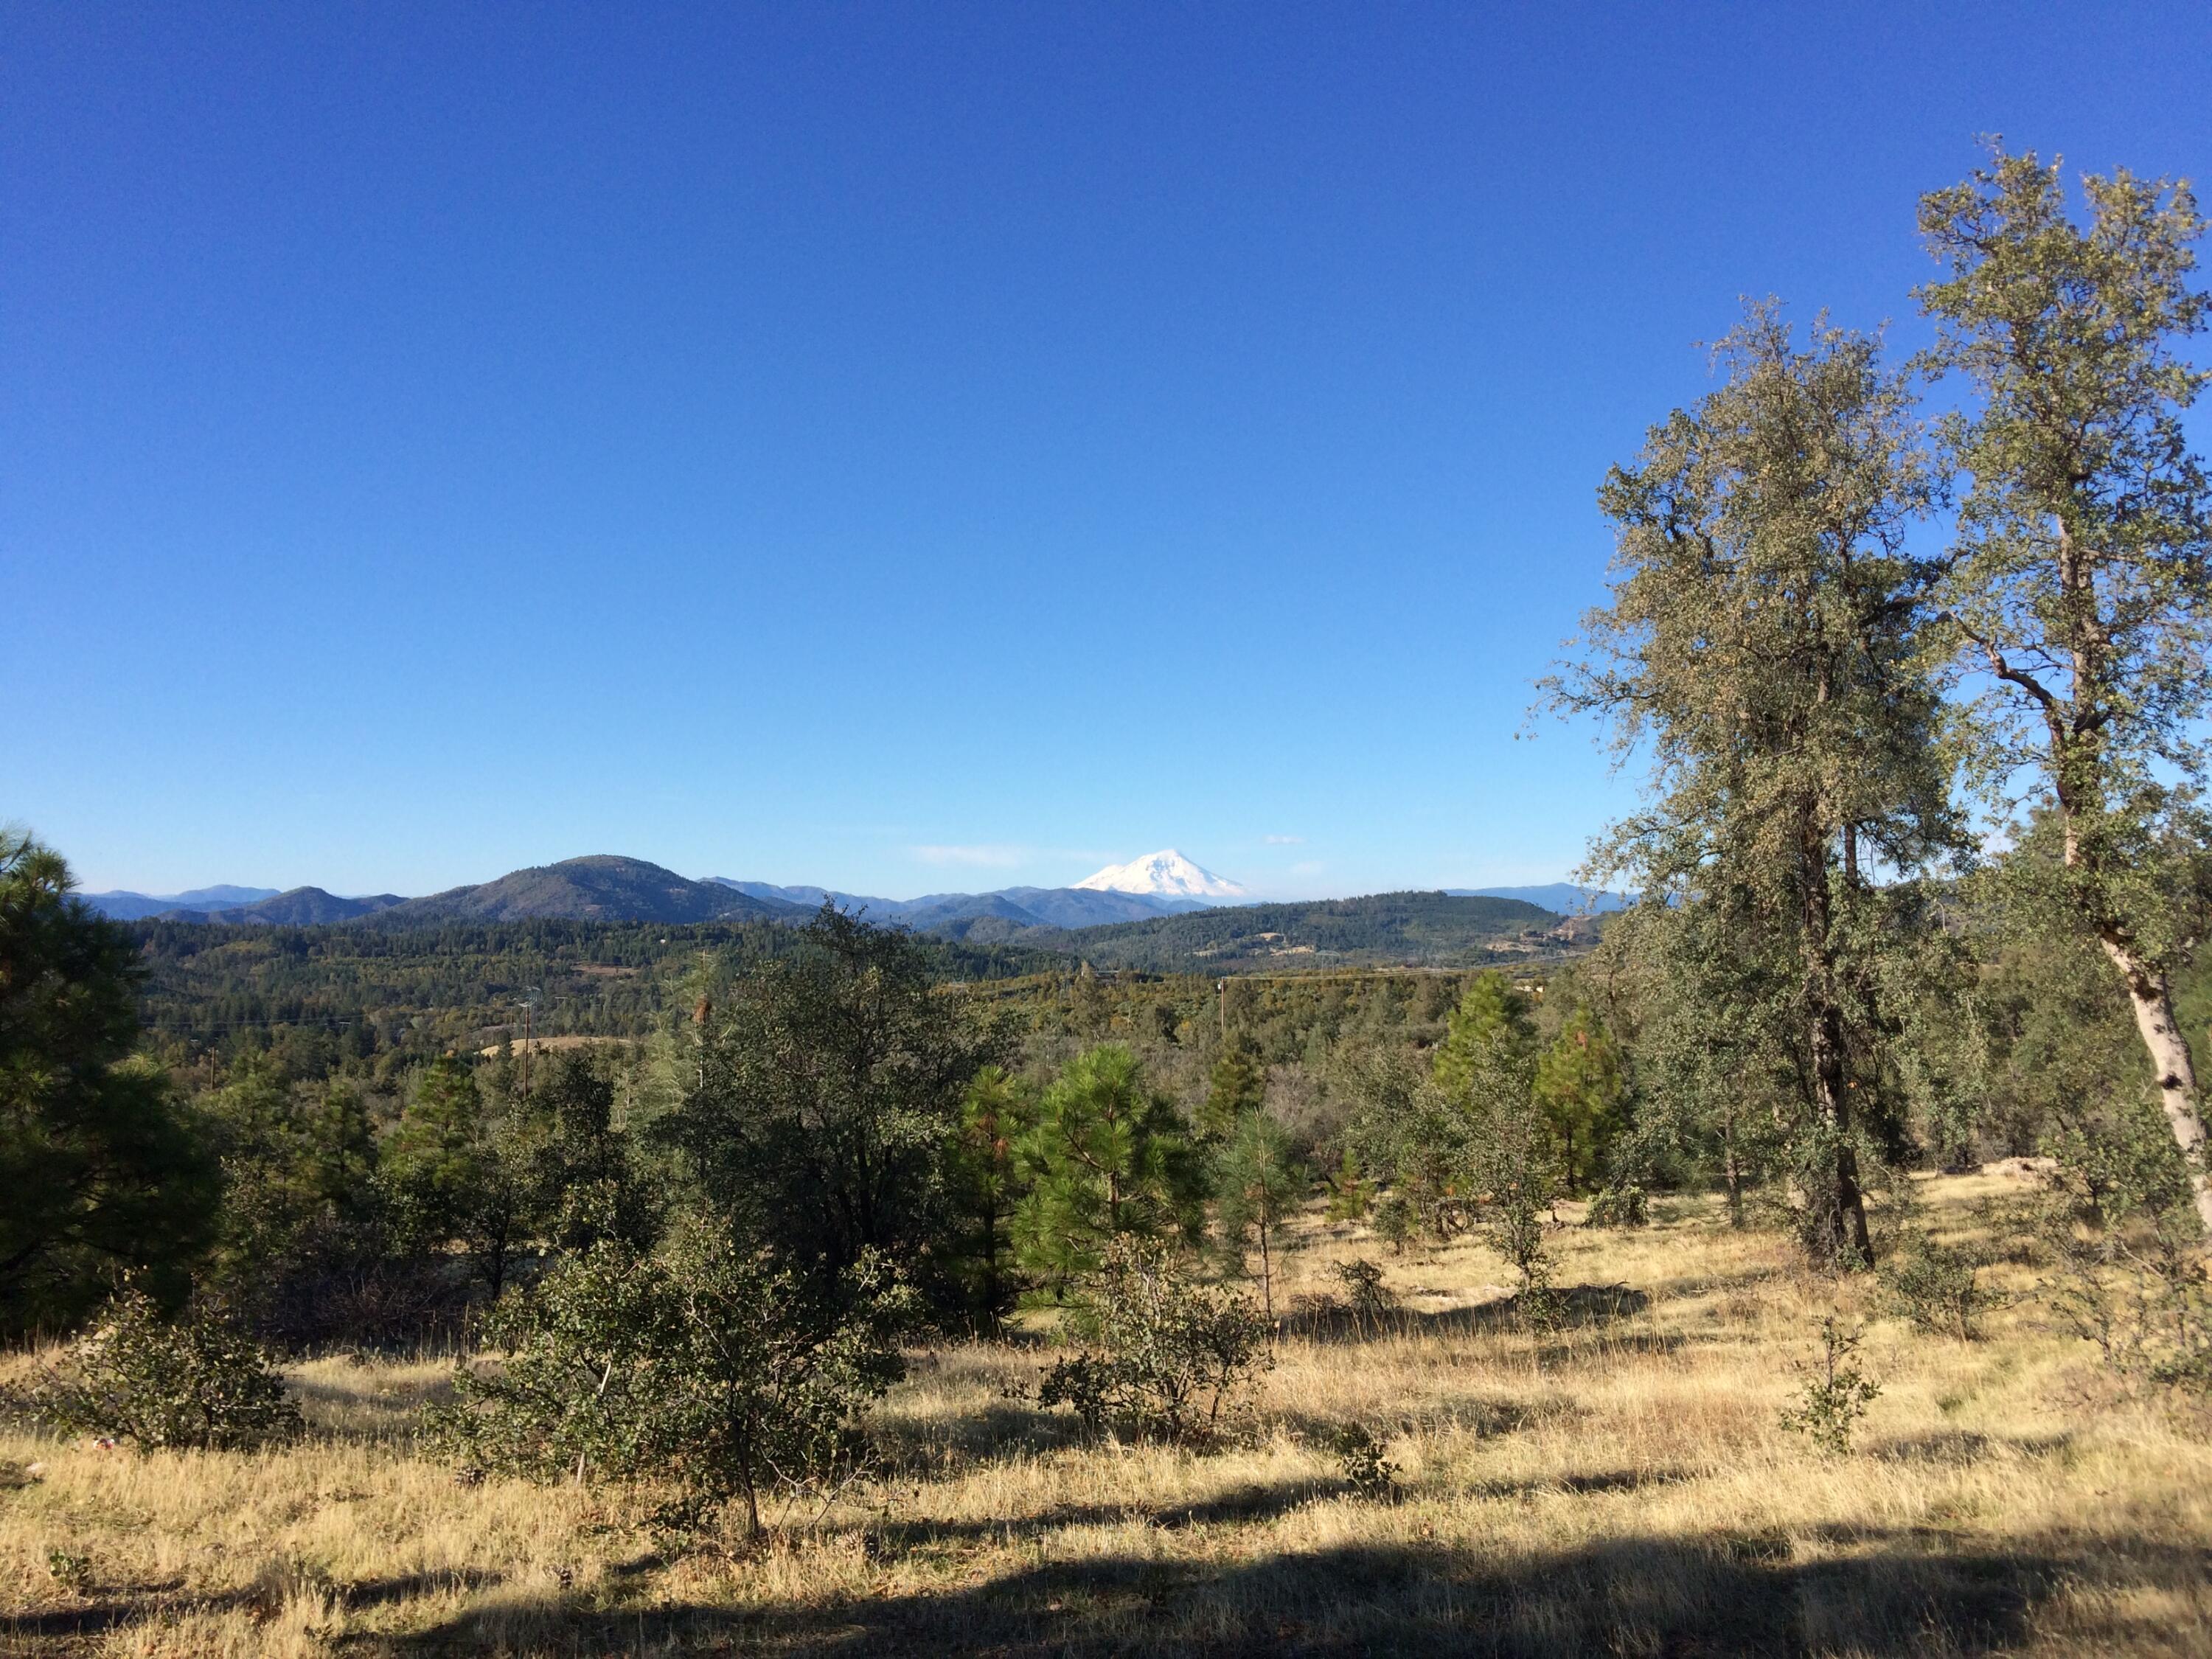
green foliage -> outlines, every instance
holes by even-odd
[[[1247,1301],[1197,1279],[1170,1247],[1162,1242],[1121,1236],[1107,1245],[1102,1263],[1071,1311],[1071,1327],[1085,1340],[1088,1351],[1058,1361],[1040,1382],[1040,1405],[1068,1404],[1094,1432],[1112,1427],[1183,1443],[1202,1443],[1218,1428],[1222,1407],[1268,1362],[1264,1349],[1266,1322]]]
[[[666,1481],[678,1488],[694,1515],[742,1498],[749,1534],[760,1534],[763,1494],[821,1480],[855,1451],[856,1414],[902,1374],[896,1336],[915,1310],[910,1291],[872,1255],[849,1269],[839,1296],[830,1297],[768,1255],[695,1230],[652,1256],[612,1239],[556,1265],[531,1292],[506,1298],[486,1322],[486,1340],[506,1352],[501,1364],[458,1369],[453,1404],[435,1414],[428,1434],[432,1446],[465,1467],[536,1477]]]
[[[2187,185],[2116,173],[2081,179],[2091,222],[2075,222],[2057,167],[2000,151],[1964,183],[1923,198],[1919,227],[1948,274],[1917,294],[1939,334],[1929,366],[1962,376],[1973,402],[1944,423],[1945,442],[1972,483],[1961,502],[1942,592],[1951,655],[1982,686],[1968,722],[1973,775],[1994,800],[2005,805],[2023,769],[2033,769],[2063,828],[2058,860],[2013,860],[2014,874],[2046,890],[2080,939],[2098,945],[2127,992],[2176,1142],[2191,1153],[2204,1139],[2192,1060],[2175,1022],[2170,978],[2189,959],[2212,873],[2197,791],[2208,777],[2200,722],[2212,702],[2212,586],[2203,577],[2212,544],[2212,482],[2188,446],[2184,415],[2212,379],[2185,347],[2212,321],[2212,296],[2190,286],[2203,224]],[[2212,1230],[2212,1182],[2200,1166],[2191,1172],[2200,1222]]]
[[[1819,1261],[1871,1264],[1860,1172],[1863,1152],[1895,1143],[1902,1080],[1917,1074],[1900,1037],[1950,982],[1924,961],[1930,921],[1923,895],[1905,878],[1938,868],[1966,846],[1940,742],[1944,709],[1923,663],[1935,566],[1909,550],[1908,527],[1932,507],[1938,483],[1914,417],[1911,386],[1882,364],[1878,341],[1819,324],[1802,347],[1772,303],[1754,307],[1715,351],[1722,387],[1651,430],[1635,465],[1612,471],[1600,501],[1619,529],[1612,604],[1586,618],[1584,659],[1550,684],[1558,707],[1606,718],[1619,753],[1650,756],[1655,801],[1618,827],[1593,858],[1591,874],[1626,873],[1650,910],[1711,911],[1712,921],[1677,931],[1677,947],[1694,944],[1721,998],[1705,1005],[1677,1000],[1676,1020],[1705,1026],[1711,1046],[1749,1046],[1741,1073],[1786,1105],[1784,1121]]]
[[[1336,1222],[1354,1222],[1365,1219],[1375,1200],[1374,1186],[1365,1175],[1356,1151],[1348,1146],[1341,1152],[1337,1168],[1326,1177],[1328,1197],[1326,1212],[1328,1219]]]
[[[1015,1219],[1016,1250],[1025,1270],[1057,1291],[1103,1267],[1110,1241],[1124,1234],[1151,1236],[1173,1227],[1195,1231],[1203,1190],[1203,1168],[1190,1150],[1171,1100],[1152,1089],[1134,1054],[1121,1044],[1103,1044],[1078,1055],[1043,1093],[1035,1125],[1019,1143],[1021,1166],[1030,1185]]]
[[[70,1346],[59,1365],[31,1386],[20,1408],[58,1432],[112,1437],[144,1450],[184,1449],[246,1449],[296,1437],[302,1426],[298,1408],[261,1350],[214,1303],[198,1300],[172,1321],[151,1297],[132,1288],[119,1293],[94,1327]]]
[[[1196,1118],[1199,1139],[1219,1143],[1231,1138],[1245,1118],[1261,1110],[1266,1093],[1266,1074],[1249,1042],[1238,1037],[1227,1043],[1212,1069],[1207,1094]]]
[[[1559,1170],[1565,1191],[1575,1193],[1603,1166],[1609,1144],[1626,1125],[1628,1093],[1620,1046],[1589,1008],[1577,1006],[1537,1064],[1531,1091],[1558,1141]]]
[[[1386,1456],[1389,1439],[1366,1425],[1355,1423],[1343,1426],[1334,1436],[1334,1448],[1342,1475],[1355,1494],[1370,1502],[1386,1502],[1397,1497],[1397,1478],[1402,1471],[1401,1466]]]
[[[1865,1375],[1854,1360],[1861,1339],[1832,1315],[1823,1318],[1821,1331],[1822,1349],[1799,1393],[1797,1404],[1782,1412],[1779,1420],[1784,1429],[1806,1435],[1821,1450],[1838,1456],[1850,1452],[1856,1427],[1881,1389]]]
[[[1891,1306],[1920,1331],[1972,1340],[1979,1336],[1977,1322],[1984,1314],[2003,1304],[2002,1296],[1982,1284],[1980,1275],[1989,1261],[1984,1252],[1968,1246],[1945,1246],[1923,1231],[1909,1235],[1881,1270],[1880,1277]]]
[[[1330,1271],[1342,1286],[1346,1302],[1356,1328],[1364,1335],[1380,1334],[1400,1311],[1400,1301],[1388,1287],[1382,1267],[1361,1258],[1332,1265]]]
[[[67,865],[27,836],[0,829],[0,1340],[76,1325],[120,1273],[134,1273],[142,1289],[168,1307],[182,1302],[192,1266],[212,1242],[218,1191],[215,1161],[179,1109],[167,1079],[157,1067],[130,1056],[139,1035],[136,1000],[142,975],[130,935],[72,898]]]
[[[948,1157],[947,1185],[954,1234],[951,1244],[961,1296],[967,1308],[980,1320],[994,1321],[1008,1310],[1023,1281],[1015,1254],[1016,1219],[1028,1186],[1018,1149],[1036,1121],[1035,1105],[1024,1085],[995,1064],[979,1069],[963,1097],[960,1122]]]
[[[1632,1182],[1606,1185],[1592,1199],[1587,1215],[1587,1224],[1604,1228],[1636,1228],[1649,1224],[1649,1206],[1646,1194],[1640,1185]]]
[[[1516,1058],[1528,1052],[1535,1038],[1527,1000],[1500,971],[1492,969],[1475,975],[1448,1020],[1446,1040],[1437,1050],[1433,1064],[1434,1080],[1448,1095],[1462,1096],[1473,1087],[1476,1071],[1493,1048]]]
[[[1003,1045],[961,996],[939,988],[927,951],[906,933],[870,927],[827,905],[800,933],[805,948],[760,965],[730,986],[719,1008],[703,1005],[695,1072],[676,1108],[656,1126],[656,1136],[678,1155],[708,1212],[743,1236],[771,1246],[787,1261],[833,1280],[872,1251],[896,1261],[921,1262],[945,1225],[946,1162],[970,1082]],[[944,1303],[957,1302],[952,1285],[927,1285]]]
[[[627,1127],[616,1121],[616,1088],[584,1054],[570,1053],[558,1060],[546,1085],[511,1104],[495,1152],[506,1167],[495,1174],[520,1183],[523,1224],[556,1250],[583,1250],[609,1238],[641,1249],[648,1248],[659,1231],[660,1206],[651,1190]]]
[[[1284,1127],[1262,1112],[1253,1110],[1239,1119],[1231,1136],[1215,1155],[1213,1182],[1221,1233],[1241,1267],[1248,1243],[1256,1243],[1261,1255],[1263,1310],[1271,1327],[1273,1322],[1272,1285],[1274,1237],[1282,1222],[1303,1198],[1310,1184],[1305,1171]]]

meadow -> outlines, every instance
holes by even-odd
[[[1919,1334],[1886,1310],[1876,1283],[1812,1275],[1782,1231],[1730,1229],[1714,1199],[1658,1200],[1648,1229],[1591,1229],[1567,1203],[1551,1237],[1568,1312],[1554,1330],[1527,1328],[1496,1255],[1466,1240],[1394,1254],[1358,1224],[1301,1212],[1279,1261],[1276,1355],[1212,1449],[1085,1439],[1066,1413],[1037,1409],[1034,1387],[1054,1350],[1042,1332],[923,1347],[869,1421],[878,1455],[869,1477],[776,1507],[769,1542],[657,1534],[647,1491],[461,1478],[412,1447],[419,1412],[447,1386],[449,1360],[326,1355],[288,1370],[311,1431],[289,1447],[252,1453],[140,1453],[16,1433],[0,1442],[0,1653],[137,1656],[792,1653],[1172,1654],[1185,1652],[2156,1656],[2212,1652],[2212,1454],[2202,1419],[2169,1401],[2117,1393],[2087,1344],[2057,1328],[2025,1263],[1991,1272],[2014,1295],[1975,1341]],[[1834,1311],[1863,1328],[1861,1363],[1881,1388],[1847,1455],[1827,1455],[1779,1423]],[[1978,1175],[1915,1177],[1924,1221],[1946,1237],[1970,1236],[2030,1177],[1996,1165]],[[1378,1328],[1328,1303],[1332,1262],[1377,1261],[1401,1307]],[[1385,1437],[1395,1492],[1363,1497],[1345,1476],[1337,1436],[1354,1424]]]

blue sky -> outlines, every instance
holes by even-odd
[[[10,7],[0,88],[0,695],[15,715],[0,756],[0,811],[59,846],[88,886],[167,890],[217,881],[416,893],[586,851],[627,851],[683,870],[890,893],[1062,881],[1167,844],[1262,891],[1288,895],[1554,878],[1632,795],[1584,732],[1523,724],[1531,685],[1601,587],[1608,546],[1592,492],[1649,424],[1705,388],[1701,352],[1753,294],[1917,341],[1915,198],[1967,172],[1984,131],[2100,169],[2212,173],[2212,7],[2192,5],[1601,6]]]

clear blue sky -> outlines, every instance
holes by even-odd
[[[1986,130],[2092,167],[2212,175],[2212,7],[2123,5],[1540,5],[10,6],[0,78],[0,809],[69,854],[86,885],[163,891],[216,881],[416,893],[586,851],[627,851],[683,870],[888,893],[1061,881],[1166,844],[1268,893],[1552,879],[1630,795],[1583,732],[1521,730],[1531,683],[1599,593],[1608,545],[1592,490],[1650,423],[1705,386],[1700,351],[1753,294],[1915,338],[1916,196],[1964,175]]]

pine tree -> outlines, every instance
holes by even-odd
[[[1123,1045],[1109,1043],[1092,1048],[1073,1060],[1042,1097],[1036,1122],[1019,1142],[1020,1164],[1030,1186],[1015,1219],[1017,1256],[1024,1269],[1060,1291],[1075,1278],[1097,1271],[1107,1241],[1120,1234],[1154,1235],[1173,1225],[1194,1230],[1204,1182],[1171,1101],[1151,1088],[1134,1054]]]
[[[1577,1007],[1536,1065],[1532,1091],[1558,1142],[1562,1182],[1568,1194],[1576,1192],[1601,1168],[1607,1145],[1625,1124],[1627,1091],[1620,1048],[1587,1007]]]
[[[1264,1313],[1273,1328],[1272,1283],[1274,1236],[1281,1223],[1304,1194],[1308,1183],[1287,1132],[1266,1113],[1255,1111],[1245,1115],[1216,1156],[1214,1182],[1221,1231],[1241,1262],[1248,1240],[1256,1242],[1261,1255]]]

